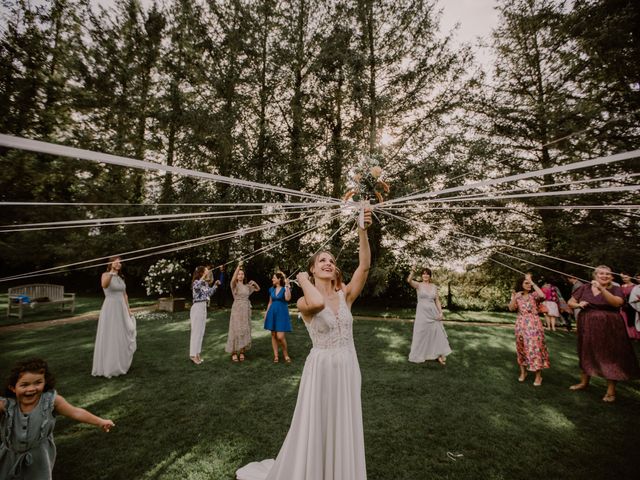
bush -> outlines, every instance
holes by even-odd
[[[178,261],[173,262],[166,259],[162,259],[150,266],[147,276],[145,278],[145,283],[147,296],[155,293],[162,295],[168,293],[171,297],[178,288],[187,284],[189,280],[189,276],[187,271],[182,263]]]

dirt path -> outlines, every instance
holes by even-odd
[[[44,321],[19,324],[0,327],[0,335],[13,332],[20,331],[47,328],[51,326],[62,325],[97,320],[99,315],[99,310],[97,310],[73,317]],[[498,327],[501,328],[514,328],[512,323],[477,322],[454,320],[444,320],[445,325],[458,325],[462,324],[470,326]],[[413,319],[396,317],[386,317],[364,316],[355,315],[354,320],[389,321],[405,323],[413,323]],[[156,305],[139,307],[131,309],[135,313],[154,311],[158,309]]]
[[[0,327],[0,335],[2,334],[20,331],[46,328],[52,326],[76,323],[93,320],[94,321],[98,319],[100,311],[96,310],[72,317],[36,322],[25,323]],[[157,309],[157,306],[153,305],[149,306],[137,307],[131,309],[134,314],[142,312],[153,311]]]
[[[514,328],[514,323],[492,322],[482,322],[458,320],[445,320],[442,322],[446,325],[460,325],[462,324],[472,326],[489,326],[507,328]],[[413,319],[394,317],[385,317],[363,316],[354,315],[354,320],[362,320],[385,321],[392,321],[404,323],[414,323]]]

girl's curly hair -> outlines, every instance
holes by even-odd
[[[55,388],[55,379],[49,368],[47,363],[45,360],[38,358],[34,358],[30,359],[24,360],[15,364],[11,371],[5,387],[5,397],[15,397],[15,394],[9,387],[15,388],[21,375],[25,373],[37,373],[44,374],[45,378],[45,386],[44,391],[48,391]]]

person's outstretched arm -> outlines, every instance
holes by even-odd
[[[54,402],[54,407],[56,412],[77,421],[97,426],[101,428],[104,432],[109,432],[111,428],[115,426],[114,422],[110,420],[101,418],[96,416],[84,409],[74,406],[69,403],[60,395],[56,395]]]
[[[414,280],[414,269],[412,268],[407,277],[406,280],[414,289],[417,289],[418,287],[418,282]]]
[[[237,283],[237,279],[238,273],[242,264],[240,263],[239,262],[234,272],[231,280],[230,285],[232,289],[235,289]]]
[[[346,300],[349,305],[351,305],[359,295],[364,287],[370,269],[371,261],[371,252],[366,229],[371,225],[372,221],[371,209],[365,209],[365,229],[358,228],[359,240],[359,265],[354,273],[350,283],[346,286]]]

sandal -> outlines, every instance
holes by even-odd
[[[539,381],[538,383],[538,381],[534,381],[533,386],[536,387],[540,387],[542,384],[542,377]]]
[[[237,363],[239,360],[238,361],[238,356],[235,352],[231,357],[231,359],[232,361]]]
[[[285,356],[284,359],[287,364],[291,364],[292,361],[290,357],[289,356]]]
[[[273,363],[279,363],[279,359],[277,356],[275,358],[274,356]]]
[[[239,361],[242,362],[245,360],[245,356],[244,353],[240,353],[239,356]]]
[[[190,357],[190,360],[193,364],[198,365],[201,363],[202,363],[202,361],[198,361],[197,357]]]
[[[607,403],[611,403],[615,402],[617,396],[610,394],[607,393],[603,398],[602,400]]]
[[[437,358],[439,359],[437,359],[440,364],[444,366],[446,365],[446,358],[441,356],[439,357]]]

